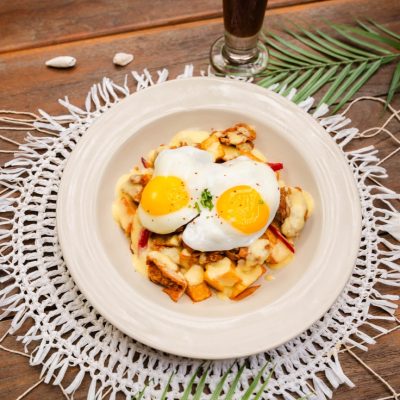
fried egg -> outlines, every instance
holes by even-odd
[[[187,225],[183,233],[183,241],[193,249],[201,251],[216,251],[229,250],[234,248],[248,246],[263,234],[273,219],[279,206],[280,192],[276,176],[272,169],[267,165],[242,156],[222,164],[213,164],[207,178],[207,187],[209,195],[208,207],[202,207],[200,215]]]
[[[171,233],[197,216],[199,212],[196,202],[208,183],[203,170],[208,168],[212,162],[212,155],[205,151],[189,146],[185,146],[175,149],[162,150],[155,161],[153,177],[144,188],[138,210],[138,217],[143,226],[153,232],[161,234]]]

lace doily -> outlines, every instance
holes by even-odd
[[[67,115],[53,117],[40,110],[43,119],[34,123],[35,129],[50,133],[52,137],[36,137],[29,134],[25,144],[21,145],[14,158],[0,172],[0,182],[6,189],[0,204],[2,215],[0,231],[1,246],[0,257],[3,271],[7,274],[0,280],[8,284],[0,293],[0,306],[5,310],[1,317],[14,313],[11,328],[16,333],[27,319],[34,321],[30,329],[19,338],[24,344],[32,365],[43,365],[44,382],[59,384],[70,367],[78,367],[79,371],[66,389],[66,393],[73,393],[80,385],[86,373],[90,374],[91,382],[88,394],[89,399],[108,397],[113,400],[119,391],[129,400],[147,386],[142,399],[159,399],[173,372],[168,399],[179,398],[194,372],[202,362],[165,354],[145,346],[124,335],[97,313],[81,293],[72,279],[64,262],[57,238],[56,223],[56,205],[58,188],[66,160],[80,138],[97,118],[130,92],[127,85],[119,86],[106,78],[100,83],[93,86],[88,94],[84,110],[73,105],[66,98],[60,101],[68,111]],[[372,146],[348,153],[345,146],[359,133],[355,128],[347,128],[351,121],[342,115],[323,118],[328,111],[327,107],[320,107],[313,115],[332,136],[345,155],[357,181],[362,207],[363,221],[362,238],[357,262],[351,277],[343,292],[331,309],[308,330],[295,339],[272,351],[251,356],[232,365],[232,360],[211,362],[205,384],[209,393],[228,369],[233,366],[224,383],[223,393],[227,391],[242,363],[244,368],[233,398],[240,400],[252,379],[269,360],[271,361],[264,373],[266,378],[273,365],[274,372],[262,398],[272,399],[279,395],[288,400],[307,395],[309,400],[322,399],[332,396],[332,389],[343,383],[353,385],[342,370],[338,355],[341,346],[350,345],[362,348],[375,341],[361,328],[367,324],[381,333],[386,331],[378,325],[381,319],[391,319],[396,306],[393,302],[398,296],[383,295],[374,286],[377,282],[398,286],[400,267],[396,262],[399,258],[400,246],[397,242],[379,237],[381,232],[392,232],[399,215],[392,202],[400,196],[381,186],[367,183],[367,178],[385,177],[386,172],[378,163],[377,151]],[[168,72],[164,70],[158,73],[157,81],[146,71],[142,74],[133,73],[138,90],[167,79]],[[308,112],[314,103],[310,97],[299,105]],[[387,311],[387,316],[373,315],[371,305]],[[193,71],[188,67],[182,77],[191,76]],[[316,373],[323,373],[330,385],[325,383]],[[210,395],[204,394],[201,398],[206,399]]]

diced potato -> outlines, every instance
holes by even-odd
[[[231,287],[240,282],[241,278],[237,273],[237,269],[233,263],[229,258],[226,257],[216,262],[207,264],[206,267],[206,271],[204,277],[206,282],[211,286],[220,291],[223,291],[225,287]]]
[[[210,136],[210,132],[199,130],[183,130],[174,135],[170,142],[170,146],[172,147],[191,146],[195,146],[199,144],[205,140]]]
[[[270,265],[275,264],[280,264],[284,262],[288,259],[293,257],[293,253],[290,250],[282,241],[278,240],[275,244],[270,247],[270,253],[267,259],[267,263]]]
[[[180,252],[180,263],[179,261],[180,266],[186,269],[189,269],[192,265],[197,264],[199,264],[199,258],[200,252],[195,251],[191,251],[187,248],[183,248]]]
[[[240,156],[241,154],[241,152],[235,147],[234,146],[222,145],[222,147],[224,154],[223,159],[224,161],[228,161],[236,158]]]
[[[124,231],[127,236],[131,232],[133,219],[136,213],[136,206],[133,202],[129,196],[123,193],[120,193],[119,197],[114,201],[112,210],[114,218]]]
[[[269,245],[268,243],[269,254],[267,258],[266,263],[271,266],[279,264],[280,265],[286,264],[289,259],[290,261],[293,257],[293,253],[283,241],[278,237],[268,228],[263,237],[268,239]],[[291,242],[288,240],[289,244]]]
[[[213,155],[215,161],[222,159],[224,155],[224,151],[222,146],[217,136],[217,135],[212,134],[212,135],[202,142],[201,142],[199,146],[200,148],[209,152]]]
[[[205,282],[201,282],[201,283],[191,286],[193,285],[188,285],[186,292],[189,296],[194,302],[199,302],[204,300],[208,298],[212,295],[211,291],[207,284]]]
[[[241,278],[240,282],[236,283],[233,288],[230,298],[233,299],[241,293],[255,282],[266,272],[266,268],[262,265],[258,265],[249,271],[247,271],[242,268],[238,267],[237,270],[237,275]]]
[[[176,264],[179,264],[180,258],[179,253],[179,249],[176,247],[162,247],[158,248],[158,251],[167,256]]]
[[[179,263],[182,267],[186,268],[190,268],[193,263],[192,258],[192,254],[185,248],[180,252],[179,259]]]
[[[287,265],[292,262],[293,258],[294,258],[294,254],[293,253],[287,257],[282,261],[278,263],[269,263],[268,266],[269,267],[274,270],[279,269]]]
[[[237,297],[233,297],[232,300],[238,301],[242,300],[247,297],[253,294],[260,286],[261,285],[255,285],[257,286],[252,286],[247,288],[236,296]]]
[[[259,238],[248,247],[248,252],[245,263],[246,267],[250,268],[256,265],[260,265],[264,264],[269,254],[268,245],[268,240],[264,238]]]
[[[203,268],[199,265],[194,264],[188,271],[184,273],[185,278],[190,286],[194,286],[199,284],[203,282],[204,280],[204,272]]]
[[[188,288],[187,286],[186,292],[193,301],[197,302],[202,301],[211,296],[211,291],[207,284],[204,281],[204,272],[203,268],[199,265],[193,265],[184,275],[188,283]]]

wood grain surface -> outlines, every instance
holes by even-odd
[[[4,1],[0,9],[0,52],[26,48],[34,48],[39,46],[55,44],[125,32],[130,32],[146,28],[163,26],[218,17],[222,15],[222,1],[216,0],[175,0],[171,1],[159,0],[95,0],[42,0],[38,1],[26,0]],[[318,0],[268,0],[268,9],[303,3],[310,3]]]
[[[35,112],[39,107],[52,114],[64,112],[57,100],[67,95],[71,102],[82,106],[86,94],[92,85],[106,76],[121,84],[127,74],[130,87],[135,86],[130,71],[148,68],[151,72],[167,67],[172,77],[181,73],[186,63],[194,63],[196,73],[207,68],[210,44],[222,33],[221,0],[166,0],[98,0],[45,0],[39,1],[17,0],[0,2],[0,108]],[[307,26],[322,27],[326,20],[346,23],[358,18],[372,18],[400,33],[400,0],[269,0],[265,28],[280,31],[293,21]],[[360,357],[398,392],[400,391],[400,350],[400,331],[396,330],[376,340],[377,344],[370,347],[368,353],[354,349],[354,354]],[[0,349],[0,400],[15,399],[39,379],[40,367],[29,367],[27,358],[17,354],[11,354]],[[389,389],[348,353],[342,355],[342,364],[345,371],[357,386],[354,390],[343,386],[334,393],[333,400],[376,400],[382,398],[392,399]],[[364,102],[354,106],[349,115],[360,130],[382,122],[388,115],[378,103]],[[361,90],[360,95],[385,97],[394,66],[387,65]],[[69,71],[45,68],[44,61],[58,55],[72,55],[78,59],[77,66]],[[351,145],[357,147],[371,144],[376,145],[382,158],[395,149],[395,142],[384,134]],[[400,192],[400,156],[397,155],[383,164],[390,174],[385,183],[394,190]],[[57,386],[41,384],[28,395],[26,399],[63,399],[61,389]],[[125,68],[115,67],[111,61],[116,51],[132,52],[136,59]],[[24,347],[12,337],[7,337],[1,345],[22,352]],[[21,142],[27,132],[2,131],[2,134]],[[85,379],[80,390],[75,395],[74,399],[86,399],[89,380]],[[10,319],[0,322],[0,337],[9,329]],[[0,153],[0,164],[12,158],[12,154]],[[1,150],[12,150],[12,144],[1,142]],[[390,127],[398,137],[400,127],[393,122]],[[396,95],[393,105],[400,109],[400,96]],[[381,287],[383,292],[395,293],[397,289]],[[31,326],[28,320],[21,332]],[[388,330],[394,326],[387,323]],[[67,380],[72,378],[71,372]]]

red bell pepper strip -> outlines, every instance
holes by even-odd
[[[141,157],[141,161],[143,165],[145,168],[149,168],[150,167],[150,163],[143,157]]]
[[[146,229],[142,229],[139,235],[138,246],[139,250],[142,250],[146,248],[147,247],[150,235],[150,231]]]
[[[283,163],[277,162],[279,163],[275,163],[267,162],[267,163],[271,168],[275,172],[280,170],[283,169]]]
[[[278,237],[278,239],[282,241],[286,246],[293,254],[295,253],[295,249],[293,245],[289,242],[279,230],[279,229],[274,226],[275,225],[270,225],[269,228],[274,235]]]

